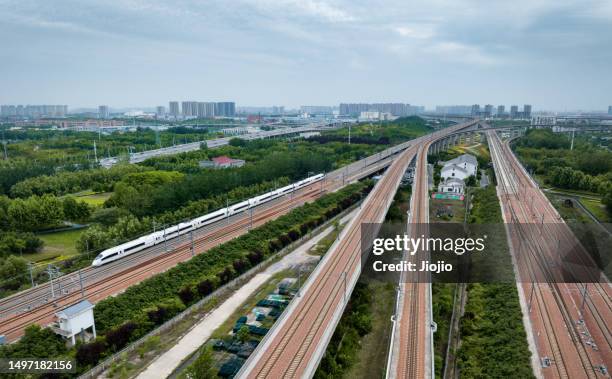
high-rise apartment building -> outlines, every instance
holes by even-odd
[[[182,109],[182,115],[185,117],[197,117],[198,115],[198,102],[194,101],[185,101],[181,103]]]
[[[165,117],[165,107],[163,106],[157,106],[156,109],[156,116],[157,118],[161,118]]]
[[[339,107],[339,111],[340,115],[351,116],[355,117],[361,115],[362,112],[372,112],[387,113],[397,117],[412,115],[421,113],[424,111],[424,107],[418,106],[413,106],[409,104],[399,103],[341,103]]]
[[[29,105],[25,106],[21,105],[2,105],[0,108],[0,117],[19,117],[40,118],[47,117],[62,118],[66,116],[68,107],[65,105]]]
[[[518,118],[518,106],[516,105],[512,105],[510,108],[510,118],[514,119],[517,118]]]
[[[301,106],[301,112],[304,113],[320,115],[329,115],[333,114],[333,108],[330,106]]]
[[[471,115],[474,116],[478,116],[480,113],[480,105],[478,104],[473,104],[471,108]]]
[[[226,117],[234,117],[235,115],[235,103],[233,102],[217,102],[215,108],[215,113],[214,111],[215,116]]]
[[[493,112],[493,105],[489,104],[486,104],[484,108],[484,116],[487,117],[491,117]]]
[[[98,108],[98,118],[103,119],[108,119],[110,115],[108,106],[104,105],[100,105]]]
[[[503,105],[498,105],[497,110],[497,117],[503,117],[503,116],[505,112],[505,106]]]
[[[180,112],[179,111],[179,103],[176,101],[170,101],[169,104],[169,115],[175,117],[179,116]]]
[[[612,106],[611,104],[608,108],[608,115],[612,115]]]
[[[523,108],[523,118],[527,119],[531,118],[532,106],[527,104],[525,104]]]

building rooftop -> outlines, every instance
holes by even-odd
[[[477,164],[477,159],[473,155],[467,154],[463,154],[451,160],[450,160],[443,163],[444,166],[455,164],[456,165],[460,165],[467,162],[472,164],[476,166]]]
[[[217,164],[229,164],[235,161],[235,160],[229,157],[225,156],[221,156],[213,158],[211,160]]]
[[[452,169],[455,171],[460,171],[467,174],[468,171],[462,167],[454,163],[450,164],[445,164],[443,168],[442,167],[442,171],[449,171],[447,170]]]
[[[95,306],[87,300],[84,300],[80,302],[70,306],[56,313],[58,317],[67,318],[71,318],[87,310],[91,309]]]

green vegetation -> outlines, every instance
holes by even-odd
[[[554,133],[548,129],[530,129],[525,136],[517,140],[515,144],[516,151],[527,169],[533,171],[535,175],[543,178],[545,184],[564,189],[585,191],[600,195],[605,198],[612,197],[612,152],[592,144],[590,140],[582,138],[577,138],[573,149],[570,149],[570,141],[567,136]]]
[[[181,127],[171,128],[159,132],[159,144],[157,144],[155,130],[148,128],[139,128],[135,131],[127,133],[115,132],[108,134],[99,134],[94,132],[72,131],[67,131],[48,129],[25,128],[20,130],[11,130],[5,127],[4,134],[11,143],[8,144],[8,155],[12,158],[22,158],[34,160],[52,160],[60,166],[78,161],[89,161],[94,159],[93,143],[96,143],[98,157],[109,156],[116,156],[127,153],[128,148],[136,151],[140,151],[170,146],[175,144],[198,141],[216,137],[217,133],[210,133],[210,128],[191,128]]]
[[[528,349],[516,285],[512,283],[472,283],[468,285],[465,312],[460,323],[461,344],[458,353],[458,368],[462,377],[469,378],[496,377],[529,378],[533,377],[530,362],[530,353]],[[498,224],[502,222],[501,211],[494,186],[475,190],[472,202],[473,206],[469,218],[471,224]],[[501,266],[510,267],[510,257],[504,233],[499,232],[489,236],[487,245],[500,246],[492,252],[499,256],[489,256],[485,259],[496,261],[492,270],[499,270]],[[497,275],[513,277],[511,268],[509,273],[495,273]]]
[[[515,284],[485,284],[473,283],[468,285],[468,294],[465,312],[461,321],[461,334],[462,342],[459,350],[458,363],[462,378],[480,378],[487,377],[510,378],[534,378],[530,362],[530,353],[527,346],[526,335],[523,325],[517,290]]]
[[[189,366],[181,377],[183,378],[196,379],[208,379],[217,378],[217,370],[211,347],[207,346],[202,348],[197,359]],[[248,327],[247,330],[248,333]]]
[[[371,331],[361,338],[358,351],[354,353],[356,357],[355,362],[345,373],[342,377],[354,379],[361,379],[380,378],[384,377],[386,366],[387,355],[390,343],[391,326],[390,318],[394,311],[396,296],[395,286],[391,283],[384,283],[372,280],[367,283],[367,290],[373,294],[370,305],[371,323]]]
[[[442,377],[444,366],[444,361],[446,354],[449,332],[453,309],[454,297],[454,292],[457,285],[453,283],[432,283],[432,294],[433,318],[437,325],[437,330],[434,334],[434,359],[435,375],[438,379]]]
[[[83,194],[79,194],[76,198],[77,200],[82,201],[91,206],[96,207],[102,207],[107,200],[109,199],[112,194],[111,192],[97,192],[91,191],[91,193]]]
[[[59,259],[64,259],[78,254],[75,243],[82,232],[82,229],[71,229],[57,232],[42,234],[38,236],[43,242],[44,246],[41,252],[28,257],[33,262],[38,262],[45,261],[56,258]]]
[[[426,121],[416,116],[399,118],[393,121],[382,121],[378,123],[363,123],[351,127],[351,143],[378,144],[382,145],[395,144],[408,140],[413,139],[433,131]],[[310,140],[323,142],[338,141],[347,142],[349,132],[347,127],[342,129],[326,132],[321,137],[311,137]]]
[[[358,282],[355,287],[341,319],[328,345],[326,352],[321,361],[314,375],[315,379],[324,378],[342,378],[350,368],[356,363],[360,346],[360,342],[363,337],[372,331],[372,312],[373,296],[371,290],[366,283]]]
[[[10,192],[12,197],[26,198],[35,195],[53,194],[54,195],[63,195],[78,192],[89,189],[96,191],[110,191],[116,182],[120,180],[126,175],[145,171],[150,169],[136,165],[125,164],[113,166],[111,169],[100,168],[85,170],[74,172],[63,172],[52,175],[37,176],[20,182],[11,187]]]
[[[579,201],[585,208],[597,218],[600,222],[607,223],[612,223],[612,212],[608,210],[601,200],[593,199],[591,198],[581,197]]]

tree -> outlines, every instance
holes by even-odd
[[[77,363],[81,366],[93,366],[99,361],[103,354],[106,349],[106,346],[104,342],[100,340],[97,340],[93,342],[80,345],[77,349],[76,356]]]
[[[91,210],[86,202],[78,201],[73,197],[68,195],[63,201],[63,210],[65,218],[72,221],[79,221],[87,219],[91,215]]]
[[[467,187],[473,187],[477,185],[476,178],[475,176],[471,175],[466,179],[465,183]]]
[[[0,262],[0,278],[2,278],[1,284],[2,288],[16,290],[29,279],[27,275],[28,270],[27,261],[20,257],[14,256],[11,256]]]
[[[0,350],[0,356],[5,357],[13,357],[17,358],[32,357],[41,358],[56,357],[66,352],[66,348],[65,343],[62,338],[49,329],[45,328],[44,329],[39,326],[34,324],[26,328],[24,336],[19,341],[19,343],[6,346],[6,350]]]
[[[241,342],[243,342],[243,343],[248,341],[250,337],[249,327],[247,325],[243,325],[237,332],[236,334],[236,338]]]
[[[612,186],[610,186],[607,191],[602,200],[602,202],[606,207],[606,208],[610,215],[612,215]]]
[[[190,379],[208,379],[217,378],[217,370],[215,366],[215,361],[213,357],[212,349],[209,347],[203,347],[199,356],[193,364],[188,367],[186,371],[186,377]]]

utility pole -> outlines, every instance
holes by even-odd
[[[194,243],[193,232],[193,228],[190,232],[191,251],[191,255],[193,258],[194,254]]]
[[[94,154],[95,162],[98,163],[97,152],[96,143],[95,139],[93,142]]]
[[[301,295],[301,266],[298,266],[298,282],[297,293],[297,297],[300,297]]]
[[[573,127],[572,131],[572,135],[571,144],[570,150],[573,150],[574,144],[575,130]]]
[[[351,125],[349,122],[349,126],[348,141],[349,146],[351,143]]]
[[[584,311],[586,298],[588,295],[587,289],[588,283],[584,283],[583,294],[581,306],[581,319],[584,320]]]
[[[54,293],[53,278],[54,274],[53,272],[52,265],[50,264],[48,264],[47,271],[48,274],[50,279],[51,297],[53,300],[55,297]]]
[[[84,292],[82,276],[82,270],[80,270],[78,271],[79,277],[80,289],[81,293],[81,297],[84,298]]]
[[[31,284],[32,289],[34,287],[33,274],[33,266],[32,262],[28,262],[28,268]]]
[[[535,288],[536,283],[534,282],[532,285],[530,295],[528,306],[529,313],[530,311],[531,313],[532,305],[532,301],[533,295]]]

